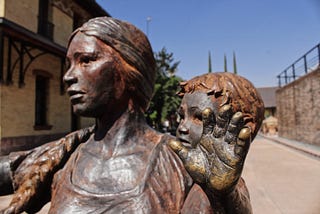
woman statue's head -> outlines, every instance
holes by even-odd
[[[155,77],[155,61],[152,49],[148,40],[144,33],[128,22],[121,21],[110,17],[99,17],[90,20],[73,32],[69,40],[67,58],[71,66],[64,77],[64,81],[68,84],[68,92],[71,97],[71,101],[74,107],[75,111],[81,114],[81,98],[85,98],[86,90],[92,88],[96,91],[108,91],[108,96],[97,92],[94,96],[101,99],[90,100],[92,104],[104,102],[106,106],[116,97],[119,91],[126,93],[129,100],[129,108],[139,109],[143,111],[147,109],[153,93]],[[82,81],[86,89],[82,89],[80,85]],[[95,72],[95,76],[91,75]],[[105,97],[105,101],[101,100]],[[76,82],[80,84],[77,86]]]

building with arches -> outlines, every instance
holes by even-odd
[[[22,0],[18,1],[4,0],[0,2],[0,139],[0,155],[14,151],[28,149],[58,138],[75,129],[92,124],[92,120],[79,118],[73,115],[68,97],[65,93],[65,87],[62,78],[66,70],[65,61],[66,48],[69,36],[73,30],[89,19],[98,16],[111,16],[93,0]]]

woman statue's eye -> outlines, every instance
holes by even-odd
[[[94,56],[83,56],[80,58],[80,62],[84,64],[89,64],[91,62],[96,60],[96,57]]]
[[[87,64],[91,61],[90,57],[86,56],[83,57],[82,56],[80,61],[83,63]]]

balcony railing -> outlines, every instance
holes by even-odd
[[[280,87],[289,83],[295,80],[313,70],[320,66],[320,62],[320,43],[314,47],[288,67],[277,76],[278,80],[278,83],[279,87]]]

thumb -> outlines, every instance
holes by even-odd
[[[171,139],[172,140],[169,140],[168,144],[171,149],[184,161],[187,159],[189,151],[189,149],[183,145],[180,141]]]

